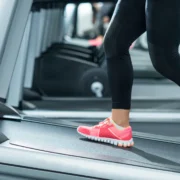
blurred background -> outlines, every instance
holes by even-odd
[[[110,97],[110,93],[108,85],[106,66],[106,61],[103,46],[103,38],[109,26],[116,5],[116,1],[105,2],[79,3],[69,3],[65,5],[62,22],[60,25],[60,42],[67,44],[58,47],[59,60],[55,61],[56,58],[52,55],[51,60],[45,60],[48,58],[44,58],[35,62],[35,71],[33,81],[33,89],[44,95],[58,97]],[[146,33],[144,33],[129,47],[134,69],[135,82],[147,84],[158,84],[164,82],[165,79],[160,74],[156,72],[151,62],[149,57]],[[139,86],[132,92],[135,96],[139,93],[139,89],[143,88]],[[159,92],[155,93],[156,89],[152,90],[152,93],[162,96]],[[50,52],[49,50],[54,48],[54,45],[45,52]],[[70,73],[64,69],[68,69],[72,72]],[[141,91],[146,94],[146,89]],[[145,96],[149,96],[148,92]],[[66,81],[63,79],[66,78]]]
[[[89,43],[91,45],[99,46],[103,43],[103,38],[111,20],[115,8],[116,2],[109,2],[88,3],[74,4],[69,4],[67,5],[65,10],[66,36],[72,38],[76,38],[90,40]],[[137,39],[137,41],[132,44],[132,48],[134,47],[147,51],[148,49],[146,38],[146,33],[145,33]]]

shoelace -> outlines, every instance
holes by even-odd
[[[102,126],[110,123],[110,119],[108,118],[106,119],[98,124],[98,125],[93,126],[95,127],[102,127]]]

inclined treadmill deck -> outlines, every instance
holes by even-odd
[[[114,146],[88,140],[84,138],[77,134],[76,130],[76,126],[72,126],[64,124],[51,122],[51,125],[43,119],[39,118],[29,118],[25,117],[22,122],[12,121],[1,121],[0,129],[11,141],[3,146],[14,148],[24,148],[24,150],[34,150],[39,152],[60,155],[65,155],[73,157],[80,157],[86,159],[93,160],[97,160],[101,163],[109,162],[114,163],[114,168],[120,164],[132,165],[135,166],[148,168],[146,173],[141,176],[147,176],[143,178],[145,179],[152,175],[148,174],[148,170],[153,169],[157,169],[167,171],[176,172],[180,173],[180,157],[179,153],[180,149],[180,138],[175,138],[175,141],[172,141],[164,136],[160,137],[157,133],[157,138],[153,140],[153,134],[149,135],[144,133],[144,135],[139,132],[135,132],[135,145],[133,148],[125,149]],[[91,164],[91,168],[93,169],[93,164]],[[110,179],[108,177],[104,178]],[[176,136],[179,134],[175,134]]]
[[[179,129],[180,123],[179,121],[173,120],[171,122],[161,121],[158,122],[157,118],[156,121],[149,121],[148,119],[144,119],[144,121],[139,121],[131,119],[131,127],[132,125],[134,131],[139,133],[135,133],[133,134],[137,137],[142,137],[146,138],[150,135],[151,137],[156,138],[162,139],[162,136],[166,136],[165,140],[163,141],[179,141],[180,139],[180,138],[178,139],[177,137],[180,137],[180,133]],[[94,119],[90,118],[80,118],[45,118],[41,119],[34,117],[30,117],[26,116],[25,119],[26,121],[33,122],[41,123],[58,126],[73,128],[77,128],[80,125],[86,125],[91,126],[95,125],[101,121],[102,121],[102,118],[98,118]],[[155,135],[155,136],[153,135],[154,133]],[[156,136],[157,134],[158,136],[158,137]]]

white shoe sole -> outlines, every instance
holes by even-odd
[[[86,135],[77,131],[79,134],[91,140],[95,141],[102,142],[110,144],[121,147],[130,147],[134,146],[134,142],[132,137],[129,141],[128,139],[128,141],[118,140],[110,138],[97,137],[93,136]]]

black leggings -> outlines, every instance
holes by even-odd
[[[110,25],[105,35],[104,42],[104,48],[107,60],[108,72],[110,87],[112,95],[112,109],[130,109],[131,105],[131,95],[133,80],[133,69],[131,59],[129,53],[129,48],[133,41],[137,39],[141,34],[147,31],[147,35],[149,50],[150,57],[153,65],[157,71],[167,78],[173,81],[180,86],[180,59],[178,51],[179,42],[180,38],[180,0],[119,0],[116,6],[113,16],[111,20]]]

